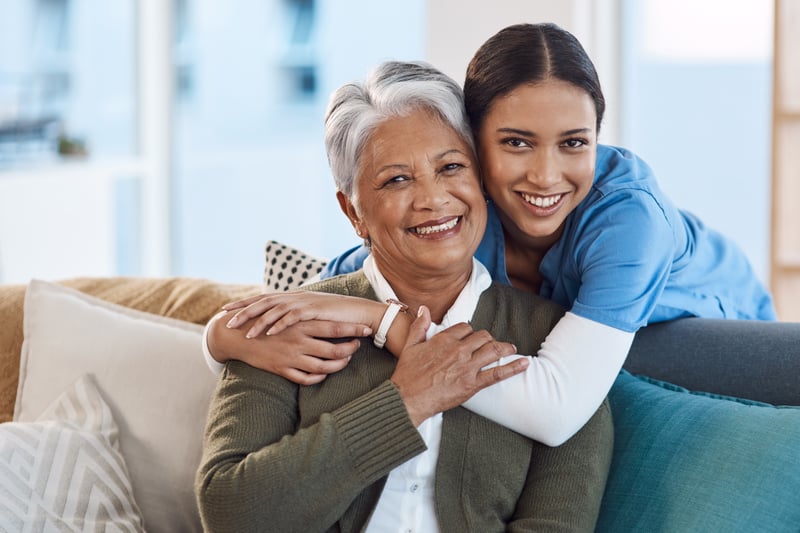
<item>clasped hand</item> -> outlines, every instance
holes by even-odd
[[[248,327],[246,336],[259,344],[266,343],[270,347],[246,358],[249,364],[280,375],[301,385],[317,384],[329,374],[343,369],[359,346],[358,339],[333,344],[330,339],[369,336],[376,329],[387,306],[382,303],[355,297],[306,291],[259,295],[223,306],[229,313],[235,312],[226,324],[228,328]],[[415,426],[434,414],[460,405],[480,390],[524,371],[529,364],[527,358],[520,358],[503,365],[496,364],[500,358],[517,352],[513,344],[496,340],[486,330],[474,331],[470,325],[462,323],[450,327],[425,340],[431,324],[430,312],[423,305],[412,322],[396,326],[405,330],[402,342],[394,344],[398,363],[391,380],[399,390]]]

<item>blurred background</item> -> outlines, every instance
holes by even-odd
[[[553,21],[575,33],[596,63],[608,101],[608,113],[599,141],[629,147],[648,161],[675,202],[735,239],[745,250],[762,280],[770,283],[770,213],[774,2],[770,0],[500,0],[406,0],[402,3],[350,0],[3,0],[0,21],[0,282],[23,283],[34,277],[49,279],[94,275],[195,276],[226,282],[258,283],[262,276],[264,243],[272,238],[326,259],[358,242],[337,205],[322,143],[322,117],[329,93],[340,84],[362,76],[383,59],[425,59],[462,82],[467,62],[480,44],[500,28],[511,23]]]

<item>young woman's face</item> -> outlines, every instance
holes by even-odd
[[[596,153],[596,112],[593,100],[587,92],[567,82],[552,79],[532,85],[523,85],[494,101],[483,123],[477,139],[486,192],[495,202],[507,233],[524,245],[547,248],[560,237],[566,216],[587,196],[593,182]]]
[[[423,109],[406,116],[386,119],[374,130],[361,155],[355,186],[357,190],[357,207],[341,196],[342,207],[361,236],[371,240],[373,256],[384,275],[396,272],[405,279],[418,275],[428,279],[450,272],[470,272],[474,253],[482,237],[486,223],[486,205],[479,183],[478,166],[471,148],[453,129]]]

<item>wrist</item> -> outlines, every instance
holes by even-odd
[[[378,326],[374,330],[374,345],[379,348],[383,348],[387,340],[388,333],[391,326],[398,314],[407,312],[408,306],[394,299],[389,299],[386,301],[387,305]]]

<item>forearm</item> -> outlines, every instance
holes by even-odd
[[[222,311],[211,318],[204,328],[201,343],[204,356],[207,365],[212,372],[219,375],[224,369],[224,363],[225,359],[218,354],[219,348],[216,348],[216,352],[212,352],[209,344],[213,329],[227,313]]]
[[[210,530],[246,531],[263,529],[265,522],[277,530],[324,530],[339,519],[356,496],[368,486],[387,474],[393,468],[424,450],[424,443],[409,420],[403,402],[390,382],[385,382],[362,396],[320,417],[317,422],[297,431],[297,387],[283,379],[238,363],[230,363],[222,379],[213,403],[206,433],[203,462],[198,473],[198,498],[205,523]]]
[[[555,326],[525,372],[480,391],[462,406],[537,441],[553,446],[561,444],[573,435],[587,422],[607,395],[628,353],[634,334],[623,331],[567,313]],[[509,358],[502,358],[501,363]]]

